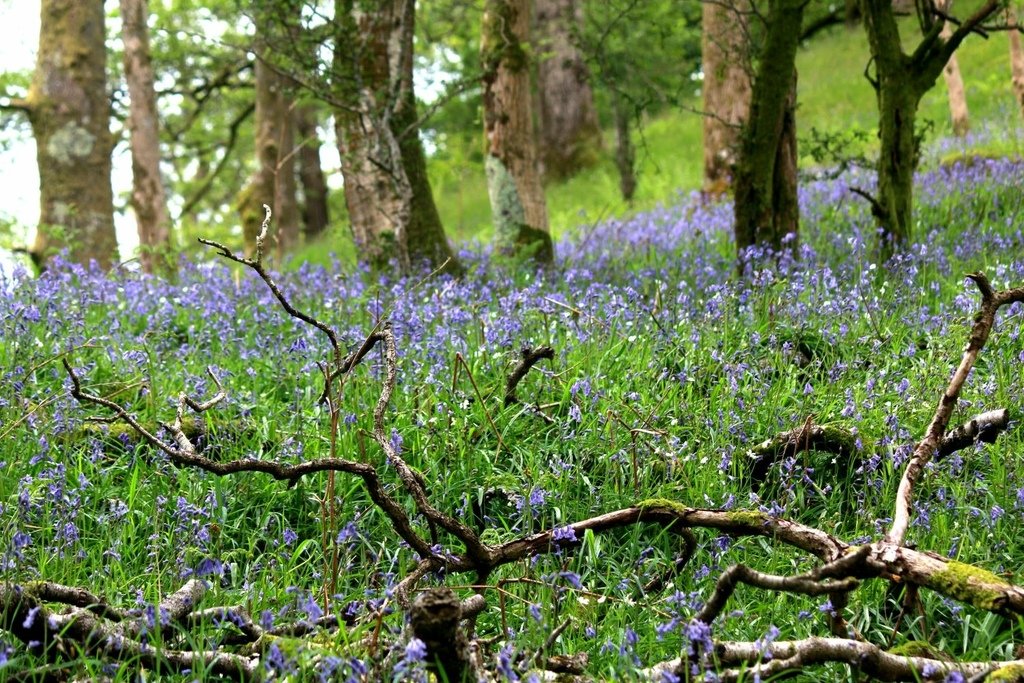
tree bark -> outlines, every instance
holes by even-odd
[[[876,91],[879,111],[880,153],[878,163],[878,194],[872,201],[872,209],[881,231],[880,257],[885,260],[897,249],[902,248],[912,237],[913,176],[919,157],[919,141],[915,132],[916,113],[921,98],[933,86],[959,45],[972,29],[997,10],[999,5],[998,0],[988,0],[947,37],[942,37],[943,22],[932,15],[921,15],[923,39],[911,55],[903,52],[892,0],[862,0],[862,11],[876,76],[870,79]]]
[[[576,43],[575,34],[583,28],[583,8],[580,0],[536,0],[536,52],[539,56],[537,72],[538,76],[541,165],[544,179],[559,180],[569,178],[580,170],[597,164],[602,144],[601,131],[590,83],[590,72]]]
[[[412,79],[414,16],[414,0],[389,0],[371,3],[354,0],[335,0],[338,48],[335,53],[336,98],[351,105],[335,111],[336,129],[345,183],[345,195],[352,232],[361,257],[379,268],[396,258],[403,269],[422,262],[457,273],[461,269],[446,239],[426,173],[425,157],[418,132],[418,119]]]
[[[483,20],[481,49],[484,78],[483,104],[486,145],[485,168],[494,224],[495,239],[499,249],[508,254],[529,253],[539,263],[553,262],[553,247],[548,228],[546,201],[537,166],[533,124],[530,107],[529,38],[529,0],[486,0]]]
[[[301,105],[296,108],[294,114],[294,123],[300,146],[298,154],[299,174],[303,199],[301,211],[303,236],[308,243],[319,237],[327,229],[329,218],[327,200],[328,192],[320,157],[320,141],[317,130],[317,119],[316,108],[311,105]]]
[[[102,267],[109,267],[117,256],[111,183],[111,154],[113,143],[109,128],[110,109],[106,79],[106,58],[103,3],[99,0],[42,0],[40,38],[35,70],[26,105],[36,144],[40,186],[40,223],[32,251],[34,260],[42,264],[59,249],[67,248],[72,261],[84,263],[94,260]]]
[[[255,139],[257,167],[248,185],[241,192],[238,199],[246,254],[251,256],[264,218],[263,204],[270,205],[273,211],[273,230],[269,233],[275,237],[275,251],[279,259],[296,246],[298,235],[298,213],[297,209],[294,158],[294,136],[292,122],[291,102],[287,92],[287,79],[278,73],[265,61],[267,57],[262,49],[258,49],[255,71],[256,98],[255,119]]]
[[[947,89],[951,118],[954,134],[959,137],[965,137],[969,130],[969,112],[965,89],[957,58],[954,52],[942,72]],[[950,22],[944,22],[940,37],[944,40],[948,40],[952,35],[952,28]],[[944,11],[948,12],[952,3],[948,0],[945,4]]]
[[[637,186],[637,180],[635,170],[635,152],[631,135],[631,122],[630,113],[621,95],[615,91],[613,95],[613,102],[616,130],[616,166],[619,176],[619,185],[622,198],[627,202],[632,202]]]
[[[120,0],[124,54],[124,69],[130,97],[129,122],[133,180],[132,205],[136,216],[140,247],[140,261],[145,272],[170,273],[173,268],[170,240],[170,221],[160,167],[159,119],[157,111],[147,23],[148,11],[148,0]]]
[[[734,174],[742,127],[748,115],[751,95],[749,48],[746,37],[745,17],[741,12],[749,7],[745,0],[729,6],[718,2],[703,2],[702,29],[703,111],[704,193],[710,195],[722,194],[730,188]]]
[[[753,84],[749,119],[743,130],[735,186],[735,235],[740,271],[744,268],[748,248],[757,245],[779,253],[785,244],[795,251],[798,226],[798,210],[796,202],[796,173],[795,104],[796,82],[795,59],[806,0],[771,0],[765,42]]]
[[[1015,29],[1008,32],[1012,87],[1022,116],[1024,116],[1024,50],[1019,31],[1015,28],[1019,26],[1017,12],[1012,4],[1007,6],[1007,24]]]

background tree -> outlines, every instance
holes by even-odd
[[[120,0],[124,69],[130,97],[129,123],[133,181],[132,204],[136,218],[140,245],[140,261],[146,272],[169,271],[172,263],[170,256],[170,225],[165,190],[160,171],[160,150],[159,125],[147,23],[149,15],[147,0]]]
[[[318,131],[318,109],[314,104],[306,103],[296,107],[294,111],[294,125],[299,149],[298,154],[299,178],[301,185],[302,202],[301,207],[303,237],[308,242],[318,237],[328,228],[328,190],[321,162],[320,151],[321,142]]]
[[[795,60],[807,0],[770,0],[768,8],[763,46],[759,52],[752,89],[749,118],[743,130],[735,182],[735,218],[734,229],[741,270],[745,261],[745,250],[755,245],[780,251],[790,234],[789,247],[795,249],[799,218],[796,191],[796,134],[795,130],[796,76]]]
[[[969,109],[966,96],[966,91],[956,54],[954,52],[943,70],[943,77],[946,85],[950,109],[950,113],[954,134],[960,137],[965,136],[970,129],[969,114]],[[947,42],[952,35],[952,23],[944,20],[940,37]],[[940,8],[945,14],[951,10],[952,0],[945,0],[940,3]]]
[[[682,3],[653,0],[642,2],[635,0],[610,0],[589,4],[584,15],[584,27],[579,40],[579,47],[590,68],[595,84],[595,99],[605,118],[613,121],[616,134],[615,162],[619,177],[620,193],[629,202],[637,189],[635,132],[641,132],[644,120],[675,107],[688,107],[688,99],[701,59],[701,8],[699,3]]]
[[[1020,36],[1019,9],[1013,0],[1007,4],[1006,15],[1006,23],[1009,28],[1008,35],[1012,85],[1020,112],[1024,117],[1024,50]]]
[[[496,241],[500,249],[507,253],[530,252],[538,262],[547,263],[553,261],[554,253],[548,226],[546,202],[537,165],[531,107],[529,43],[530,12],[528,0],[486,0],[481,45],[484,79],[483,101],[486,144],[485,167]]]
[[[333,72],[336,131],[345,182],[345,198],[353,234],[361,257],[380,266],[395,257],[404,265],[425,261],[436,267],[446,263],[450,271],[460,269],[445,236],[426,172],[426,162],[420,137],[413,81],[414,0],[389,0],[385,2],[365,2],[361,0],[336,0],[334,22],[336,27]]]
[[[255,111],[254,61],[251,57],[252,38],[238,19],[237,5],[231,0],[205,0],[201,5],[190,0],[166,0],[150,5],[154,25],[161,28],[151,34],[151,52],[155,71],[159,75],[157,92],[165,178],[170,196],[171,219],[181,244],[186,247],[194,243],[195,235],[210,236],[211,231],[223,231],[238,225],[236,202],[239,189],[247,184],[255,167],[253,118]]]
[[[877,168],[878,178],[877,196],[869,198],[882,234],[881,256],[885,258],[910,240],[912,233],[913,174],[918,162],[920,139],[915,129],[917,109],[923,95],[932,88],[956,49],[968,34],[999,8],[999,0],[987,0],[968,18],[962,21],[947,39],[942,37],[944,21],[931,0],[924,0],[918,4],[918,20],[924,37],[911,54],[904,52],[894,11],[892,0],[862,0],[862,12],[869,43],[875,75],[867,75],[878,96],[880,151]]]
[[[113,202],[110,178],[112,142],[109,126],[110,104],[107,90],[105,37],[103,3],[97,0],[70,3],[59,0],[42,0],[40,35],[36,65],[27,99],[11,100],[5,107],[27,112],[35,142],[40,184],[40,220],[31,255],[40,266],[59,249],[68,248],[71,260],[84,263],[94,259],[101,267],[108,267],[118,255],[113,220]]]
[[[268,204],[273,209],[277,252],[279,258],[296,245],[298,234],[298,213],[296,199],[294,139],[292,119],[291,97],[288,92],[288,79],[279,74],[268,62],[261,46],[257,55],[255,69],[256,92],[255,97],[255,146],[257,166],[250,181],[238,195],[238,206],[241,218],[246,253],[251,255],[255,250],[256,242],[264,217],[263,205]]]
[[[540,162],[544,178],[558,180],[568,178],[581,169],[595,165],[599,159],[602,146],[602,134],[590,82],[589,69],[577,45],[583,26],[583,6],[581,0],[536,0],[534,53],[538,55],[538,74]]]
[[[750,7],[744,1],[729,5],[719,2],[703,2],[702,22],[703,119],[704,193],[719,194],[730,186],[736,162],[742,124],[747,118],[751,95],[751,83],[747,18]]]

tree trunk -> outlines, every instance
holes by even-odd
[[[796,123],[795,116],[797,100],[797,74],[794,68],[792,81],[785,105],[782,130],[776,152],[772,197],[773,211],[773,234],[782,236],[782,244],[786,246],[788,238],[790,248],[795,252],[798,245],[799,227],[798,178],[798,156]]]
[[[339,50],[335,50],[336,97],[352,106],[335,111],[336,129],[345,183],[345,195],[352,232],[361,257],[379,267],[396,258],[403,269],[423,261],[455,273],[461,269],[446,239],[426,173],[424,151],[419,137],[412,75],[414,19],[414,0],[388,0],[377,3],[373,12],[364,10],[350,0],[335,0]]]
[[[529,43],[529,0],[485,0],[481,46],[484,81],[483,101],[486,144],[485,168],[494,224],[495,240],[500,250],[507,254],[528,253],[540,263],[553,262],[553,247],[548,228],[546,201],[537,166],[530,104]]]
[[[103,4],[101,0],[42,0],[40,38],[35,71],[26,104],[36,143],[40,186],[40,222],[32,252],[36,261],[43,264],[55,252],[66,247],[72,261],[84,263],[94,260],[102,267],[109,267],[117,255],[111,183],[111,153],[113,143],[109,128],[110,107],[106,81],[106,58]]]
[[[796,86],[795,59],[806,0],[771,0],[765,41],[753,85],[749,119],[743,131],[735,187],[735,234],[740,270],[745,266],[747,248],[757,245],[778,252],[786,245],[795,250],[798,224],[795,181],[796,151],[794,110]]]
[[[881,232],[880,257],[885,259],[908,243],[912,236],[913,216],[913,175],[918,161],[919,147],[914,127],[918,105],[924,94],[932,88],[962,41],[974,28],[999,8],[998,0],[988,0],[950,33],[943,33],[943,25],[932,14],[919,15],[923,34],[922,41],[909,55],[904,53],[894,12],[893,0],[862,0],[863,17],[876,76],[869,79],[876,91],[878,101],[880,149],[878,164],[878,184],[877,197],[871,198],[873,211]]]
[[[623,198],[627,203],[632,202],[637,185],[637,180],[635,170],[635,151],[631,136],[631,121],[630,114],[620,94],[616,92],[612,94],[616,129],[616,153],[615,158],[619,179],[620,192]]]
[[[546,179],[559,180],[569,178],[580,170],[597,164],[602,145],[601,132],[590,83],[589,70],[576,44],[575,34],[583,28],[583,8],[580,0],[537,0],[535,24],[537,30],[535,54],[541,55],[538,64],[539,118],[542,173]]]
[[[1011,72],[1013,90],[1022,116],[1024,116],[1024,53],[1020,33],[1016,30],[1008,31]],[[1007,24],[1015,28],[1019,25],[1016,11],[1012,4],[1007,9]]]
[[[943,76],[947,89],[952,123],[954,134],[959,137],[965,137],[969,130],[969,113],[964,84],[956,55],[952,54],[943,71]],[[943,40],[948,40],[952,35],[952,29],[949,22],[945,22],[940,35]],[[946,1],[944,10],[948,12],[952,2]]]
[[[910,239],[912,231],[913,174],[917,164],[918,146],[914,128],[920,98],[912,81],[912,75],[905,65],[905,60],[891,2],[880,0],[865,0],[864,21],[877,71],[876,89],[879,109],[879,125],[880,151],[878,165],[878,194],[873,209],[882,229],[881,258],[886,259]]]
[[[147,0],[120,0],[124,54],[124,69],[130,97],[129,123],[133,181],[132,204],[136,216],[140,247],[140,261],[145,272],[171,272],[173,265],[170,241],[170,221],[160,169],[159,119],[157,111],[147,23],[148,13]]]
[[[242,222],[245,251],[251,256],[264,218],[263,204],[271,206],[274,216],[270,233],[276,238],[276,252],[279,259],[297,245],[298,229],[294,159],[294,139],[290,98],[286,95],[287,80],[268,65],[264,51],[259,49],[255,67],[256,97],[255,122],[255,139],[257,167],[249,183],[239,195],[238,204]]]
[[[320,152],[320,141],[317,131],[317,120],[316,107],[309,105],[303,105],[296,108],[294,114],[294,123],[300,146],[298,154],[299,172],[303,199],[301,212],[302,218],[302,232],[307,243],[316,239],[327,229],[329,217],[327,201],[328,191],[321,163]]]
[[[746,38],[745,19],[742,11],[748,8],[745,1],[731,6],[716,2],[704,2],[703,6],[702,29],[703,111],[704,194],[720,195],[729,189],[734,175],[742,125],[748,115],[751,94],[749,48]]]

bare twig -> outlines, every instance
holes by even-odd
[[[230,260],[249,267],[260,276],[283,308],[291,316],[318,329],[328,338],[334,353],[335,367],[341,368],[344,360],[343,352],[336,332],[332,327],[297,309],[290,303],[263,265],[263,250],[272,212],[269,206],[263,204],[266,214],[261,227],[261,231],[256,240],[256,251],[255,258],[249,259],[236,254],[223,244],[203,238],[199,238],[199,242],[217,249],[220,255]]]
[[[411,469],[401,456],[386,429],[384,421],[385,413],[397,380],[397,353],[394,336],[390,323],[383,323],[381,331],[383,336],[385,377],[380,397],[374,411],[374,425],[373,436],[398,474],[405,488],[412,496],[420,513],[428,519],[458,538],[464,545],[471,561],[475,563],[484,564],[488,563],[492,551],[481,542],[478,535],[463,522],[435,508],[429,501],[425,490]]]
[[[723,609],[739,582],[764,589],[779,592],[797,593],[812,596],[851,591],[859,585],[859,581],[849,574],[861,567],[871,550],[871,546],[865,545],[846,555],[804,574],[792,576],[783,576],[768,574],[754,570],[742,564],[733,565],[719,577],[714,593],[695,618],[710,625]],[[824,579],[832,579],[827,584]]]

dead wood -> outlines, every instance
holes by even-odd
[[[516,393],[518,385],[534,365],[541,360],[545,359],[552,360],[554,356],[554,350],[546,345],[535,348],[523,347],[521,351],[521,358],[519,362],[507,378],[504,400],[505,407],[519,402]]]

